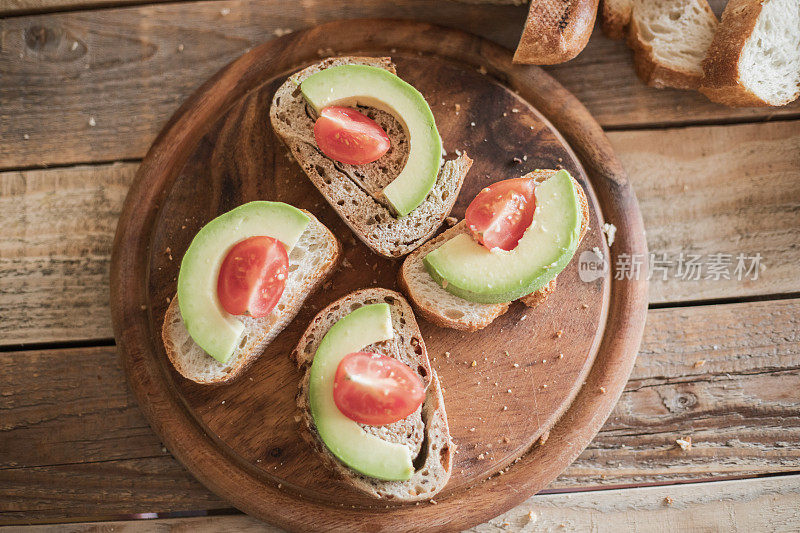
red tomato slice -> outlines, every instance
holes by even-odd
[[[345,416],[357,422],[370,425],[386,425],[403,419],[415,412],[425,398],[425,388],[422,379],[407,365],[391,357],[379,354],[366,352],[355,352],[344,357],[338,366],[335,376],[333,394],[336,405]]]
[[[465,216],[467,225],[475,239],[489,249],[498,247],[504,250],[511,250],[516,246],[527,228],[531,225],[535,207],[535,180],[528,178],[517,178],[497,182],[483,189],[468,206]]]
[[[235,315],[249,315],[256,318],[268,315],[277,304],[284,290],[288,272],[288,256],[284,245],[276,239],[265,236],[254,236],[239,242],[231,248],[222,263],[218,278],[218,297],[223,308],[228,312]]]
[[[322,109],[314,127],[314,134],[317,145],[322,152],[330,158],[343,163],[356,165],[369,163],[378,159],[390,149],[390,139],[384,130],[374,121],[362,113],[352,108],[337,106],[330,106]]]

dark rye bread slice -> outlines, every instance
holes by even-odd
[[[194,342],[187,331],[180,311],[177,297],[173,298],[166,312],[162,330],[162,337],[167,355],[177,371],[186,378],[201,384],[218,384],[230,382],[241,376],[245,369],[260,357],[266,347],[296,315],[309,295],[326,279],[336,265],[340,254],[340,244],[331,232],[309,212],[304,211],[310,218],[309,224],[289,254],[289,275],[282,295],[275,309],[270,315],[260,318],[240,317],[245,327],[239,345],[227,362],[222,363],[213,358]]]
[[[461,221],[416,250],[405,259],[398,275],[400,288],[409,298],[420,315],[438,326],[461,330],[473,331],[482,329],[509,310],[511,302],[492,304],[479,303],[466,300],[445,290],[431,278],[422,260],[425,256],[448,240],[460,233],[468,233],[465,221]],[[549,294],[556,290],[557,278],[553,278],[546,286],[518,300],[529,307],[534,308],[546,300]],[[573,183],[581,203],[582,221],[579,240],[582,240],[588,229],[589,212],[588,200],[582,187],[573,177]],[[523,176],[536,179],[537,183],[543,181],[558,171],[555,170],[537,170]]]
[[[442,393],[436,372],[432,369],[423,339],[410,306],[400,294],[386,289],[376,288],[356,291],[334,302],[317,314],[310,324],[292,354],[303,374],[297,398],[303,437],[323,458],[324,462],[355,488],[374,498],[398,501],[416,501],[429,499],[442,489],[450,477],[455,449],[450,437]],[[330,328],[339,320],[361,306],[384,302],[389,303],[395,338],[367,346],[365,350],[393,357],[403,362],[419,374],[426,386],[426,399],[415,413],[400,421],[384,426],[359,425],[368,433],[387,441],[406,445],[415,457],[414,463],[415,471],[408,481],[384,481],[368,477],[353,471],[331,454],[319,436],[311,413],[308,394],[311,364],[320,342]]]
[[[320,152],[315,142],[313,130],[315,119],[314,110],[307,104],[300,91],[299,84],[310,75],[329,67],[348,64],[359,64],[377,67],[396,73],[390,58],[342,57],[326,59],[292,75],[275,93],[270,110],[270,119],[274,129],[312,182],[345,222],[363,242],[376,252],[387,257],[400,257],[418,247],[437,230],[452,208],[472,161],[466,154],[445,162],[441,168],[434,187],[422,203],[405,217],[395,218],[382,195],[382,190],[398,176],[405,164],[408,154],[408,143],[403,127],[391,114],[371,107],[358,107],[361,111],[374,120],[385,130],[390,138],[391,148],[386,154],[375,162],[363,165],[348,165],[332,160]]]

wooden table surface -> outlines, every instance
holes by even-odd
[[[139,0],[1,0],[0,5],[0,381],[0,525],[36,524],[22,530],[94,530],[99,524],[125,530],[173,527],[204,531],[273,530],[237,512],[197,482],[161,445],[141,414],[125,382],[114,347],[108,304],[109,255],[118,214],[137,165],[163,123],[199,84],[246,50],[283,32],[339,18],[382,16],[412,18],[463,28],[513,49],[528,7],[430,0],[258,1],[236,0],[162,3]],[[800,530],[800,274],[800,103],[777,109],[731,109],[713,104],[697,93],[645,88],[634,75],[627,47],[597,33],[577,60],[547,69],[588,107],[604,128],[629,173],[644,216],[649,247],[659,265],[650,282],[650,311],[637,365],[616,410],[587,450],[543,493],[475,530],[658,531],[704,530],[777,531]],[[761,267],[738,280],[734,271],[739,253],[750,260],[759,253]],[[697,254],[703,267],[698,278],[677,261]],[[728,280],[713,268],[730,260]],[[691,449],[682,449],[675,440],[691,436]]]

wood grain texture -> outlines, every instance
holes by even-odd
[[[0,54],[0,138],[0,168],[141,158],[162,124],[200,83],[241,53],[287,29],[295,30],[338,18],[367,17],[398,17],[429,21],[471,31],[513,50],[527,14],[527,6],[477,6],[449,1],[405,0],[390,3],[382,0],[356,0],[345,4],[320,0],[296,2],[230,0],[222,2],[190,2],[0,19],[4,53]],[[731,109],[712,103],[696,92],[648,89],[635,77],[630,52],[623,43],[606,39],[597,31],[586,49],[574,60],[547,70],[584,103],[603,126],[620,127],[704,121],[764,120],[774,116],[799,116],[800,102],[778,109]],[[319,43],[320,51],[331,45]]]
[[[402,76],[426,94],[447,148],[457,139],[474,154],[478,167],[495,180],[508,171],[507,150],[485,140],[499,127],[505,132],[504,143],[535,153],[531,165],[568,168],[587,192],[592,228],[582,245],[606,250],[599,228],[602,222],[593,189],[603,198],[603,211],[618,220],[617,249],[645,253],[642,221],[625,176],[599,126],[573,97],[540,70],[516,70],[506,50],[468,34],[418,23],[370,20],[359,24],[331,23],[252,50],[217,74],[190,98],[162,131],[141,166],[124,205],[116,235],[111,269],[112,317],[127,376],[150,423],[173,453],[207,486],[250,514],[296,529],[334,530],[361,527],[390,530],[409,521],[421,529],[461,529],[489,518],[500,508],[508,508],[554,479],[590,441],[622,391],[641,338],[646,310],[645,280],[616,280],[610,290],[605,276],[590,284],[579,281],[575,262],[559,276],[562,287],[541,306],[536,320],[524,322],[519,309],[468,340],[455,331],[421,326],[431,354],[453,349],[453,359],[438,370],[448,398],[450,429],[460,451],[451,480],[435,501],[418,507],[382,506],[366,501],[311,458],[293,423],[296,370],[288,367],[285,355],[313,312],[333,297],[363,286],[394,284],[397,265],[378,260],[357,244],[343,252],[352,265],[336,275],[328,292],[312,295],[299,318],[290,324],[247,373],[251,376],[223,389],[205,388],[177,379],[166,363],[158,331],[177,266],[162,249],[181,254],[198,228],[207,220],[245,201],[261,198],[278,199],[312,210],[340,236],[347,232],[288,163],[272,131],[266,125],[266,105],[284,73],[315,59],[318,42],[329,42],[346,55],[365,48],[368,55],[382,55],[396,42],[404,42],[410,52],[393,54]],[[534,102],[576,148],[592,178],[591,184],[562,138],[528,102]],[[483,60],[508,76],[508,87],[497,84],[477,71]],[[475,193],[487,183],[482,171],[466,180],[463,189]],[[502,348],[514,351],[521,365],[498,361]],[[527,452],[544,430],[551,438]],[[502,434],[486,417],[490,412],[503,427]],[[273,408],[252,418],[259,405]],[[458,201],[454,213],[462,212],[468,201]],[[502,468],[505,475],[481,481]],[[461,114],[448,109],[460,100]],[[260,431],[260,424],[270,425],[272,432]],[[481,126],[465,126],[470,117]],[[264,180],[263,168],[274,169]],[[483,356],[483,364],[468,363]]]
[[[612,533],[649,531],[656,532],[695,531],[761,531],[766,527],[774,531],[795,531],[800,521],[800,475],[766,478],[691,484],[675,486],[622,489],[564,494],[536,495],[512,510],[486,523],[470,529],[469,533],[478,533],[551,531]],[[99,527],[117,532],[128,533],[157,529],[173,531],[251,533],[255,532],[278,533],[282,530],[244,515],[194,518],[181,518],[146,521],[123,521],[30,527],[21,529],[22,533],[94,532]]]
[[[613,413],[589,447],[548,489],[582,490],[636,483],[670,482],[795,471],[800,470],[800,410],[795,399],[800,382],[800,299],[655,310],[649,312],[646,332],[632,377]],[[0,412],[5,413],[0,431],[0,524],[34,519],[55,520],[100,516],[95,501],[108,501],[108,512],[130,513],[222,508],[228,506],[204,488],[166,452],[148,425],[127,389],[114,347],[6,353],[0,359]],[[693,449],[683,452],[675,443],[676,438],[693,436]],[[443,365],[444,359],[438,356],[433,366]]]
[[[799,241],[800,169],[800,121],[744,125],[683,128],[608,133],[610,141],[628,171],[643,212],[650,251],[674,259],[677,253],[761,253],[766,268],[756,281],[741,282],[707,279],[686,282],[676,278],[674,265],[666,282],[659,272],[650,282],[650,301],[658,303],[800,292],[800,283],[792,267],[800,261]],[[132,162],[45,170],[0,173],[0,212],[13,214],[3,218],[5,231],[11,238],[0,242],[0,286],[4,295],[0,302],[0,344],[110,338],[112,334],[108,306],[108,271],[113,233],[125,193],[138,165]]]
[[[665,255],[669,263],[666,271],[654,270],[650,285],[650,301],[656,303],[798,292],[800,288],[800,278],[797,274],[800,234],[800,121],[763,124],[678,128],[654,132],[615,132],[610,138],[630,176],[639,199],[646,227],[649,248],[660,261]],[[681,253],[701,255],[706,265],[713,254],[728,254],[730,279],[718,278],[705,267],[698,280],[682,279],[676,259]],[[754,281],[752,274],[739,281],[734,274],[739,253],[750,257],[761,254],[763,267]]]

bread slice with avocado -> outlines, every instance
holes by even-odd
[[[451,475],[454,446],[451,441],[441,388],[435,371],[431,366],[425,345],[410,306],[399,293],[379,288],[356,291],[330,304],[313,319],[292,354],[303,374],[297,397],[303,436],[320,455],[325,463],[357,490],[377,499],[397,501],[416,501],[429,499],[442,489]],[[328,379],[345,352],[368,351],[392,357],[407,365],[419,375],[426,387],[425,401],[414,413],[402,420],[382,426],[360,424],[347,418],[336,409]],[[360,338],[340,334],[348,329]],[[350,346],[337,346],[336,342],[349,342]],[[359,343],[383,339],[363,346]],[[340,348],[338,353],[328,347]],[[334,340],[344,337],[345,341]]]
[[[283,293],[272,313],[262,318],[243,316],[237,317],[243,326],[242,331],[236,339],[234,351],[225,362],[210,356],[191,336],[184,320],[177,295],[173,298],[166,312],[162,330],[162,336],[167,356],[177,371],[186,378],[201,384],[219,384],[233,381],[262,354],[265,348],[297,314],[307,297],[323,282],[336,266],[340,253],[340,244],[331,232],[309,212],[298,209],[308,217],[308,223],[289,252],[289,273]]]
[[[442,164],[441,141],[429,106],[415,89],[398,78],[390,58],[354,57],[338,57],[318,62],[292,75],[275,93],[270,110],[270,122],[308,177],[344,221],[365,244],[381,255],[388,257],[402,257],[422,244],[437,230],[452,208],[472,161],[465,153]],[[333,160],[321,152],[315,140],[314,127],[319,108],[334,104],[355,107],[377,123],[389,136],[391,147],[387,153],[372,163],[353,165]],[[411,135],[416,138],[412,152]],[[402,112],[408,116],[394,116]]]
[[[448,241],[459,235],[470,236],[465,221],[461,221],[409,255],[405,260],[398,274],[400,287],[410,300],[420,315],[441,327],[472,331],[483,329],[508,310],[512,302],[483,303],[465,299],[444,289],[440,283],[434,280],[424,262],[425,257]],[[583,239],[588,228],[589,213],[588,200],[583,189],[577,181],[570,177],[578,202],[581,216],[578,243]],[[531,307],[535,307],[546,300],[547,296],[556,289],[557,275],[535,291],[516,299]],[[536,170],[524,176],[541,183],[556,174],[557,170]]]

